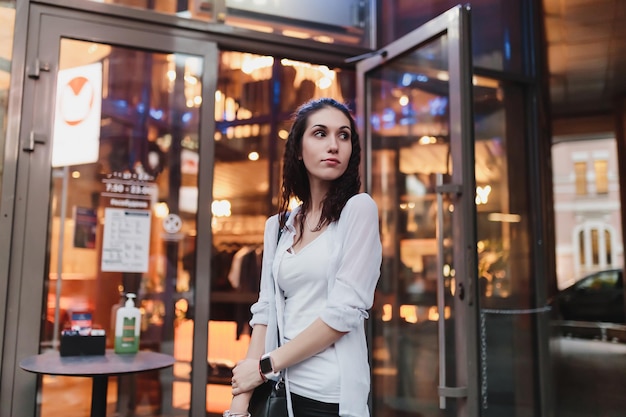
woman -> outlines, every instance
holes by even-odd
[[[380,271],[381,255],[377,206],[368,194],[359,194],[360,144],[353,117],[346,106],[329,97],[306,102],[296,112],[284,153],[284,171],[280,213],[268,219],[265,226],[263,264],[259,299],[252,307],[252,336],[246,357],[233,369],[231,407],[223,416],[248,416],[247,409],[253,389],[281,371],[285,378],[290,416],[301,417],[342,416],[364,417],[369,415],[367,401],[370,388],[370,375],[363,319],[368,317]],[[289,201],[295,196],[303,203],[286,216]]]

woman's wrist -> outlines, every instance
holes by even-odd
[[[248,412],[243,413],[239,412],[232,412],[229,410],[225,410],[223,414],[223,417],[251,417],[251,414]]]
[[[259,372],[263,380],[264,381],[278,377],[280,373],[276,371],[271,353],[267,353],[262,355],[259,361]]]
[[[261,368],[261,360],[259,360],[258,369],[260,375],[262,380],[262,382],[266,382],[268,380],[264,374]]]

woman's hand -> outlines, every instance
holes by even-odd
[[[232,413],[236,413],[244,415],[247,413],[248,408],[251,395],[242,394],[233,397],[230,406],[229,411]]]
[[[232,385],[232,394],[235,396],[246,392],[251,391],[262,383],[264,382],[259,370],[259,359],[251,359],[247,358],[238,362],[233,370]]]
[[[233,396],[229,410],[231,413],[246,414],[253,391],[255,387],[261,384],[262,378],[259,372],[259,359],[252,358],[259,358],[263,353],[265,336],[267,326],[258,324],[253,327],[251,339],[247,354],[250,359],[245,359],[237,363],[233,371],[233,376],[231,380],[231,388]]]

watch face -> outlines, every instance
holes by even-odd
[[[272,373],[273,372],[272,365],[270,357],[265,357],[260,360],[260,364],[261,372],[264,374]]]

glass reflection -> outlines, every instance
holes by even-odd
[[[89,319],[91,327],[105,329],[108,348],[112,348],[115,331],[115,313],[128,293],[137,294],[136,303],[142,313],[139,349],[172,353],[178,362],[171,369],[109,379],[109,394],[114,396],[115,411],[126,410],[143,415],[159,415],[162,410],[189,409],[190,392],[189,375],[192,348],[194,265],[186,262],[195,249],[197,203],[198,141],[202,60],[191,56],[154,53],[62,38],[61,45],[54,123],[49,234],[48,290],[41,341],[42,349],[58,349],[61,330],[72,328],[77,313]],[[43,376],[41,416],[80,413],[87,406],[88,389],[79,379]]]
[[[621,394],[621,387],[613,381],[624,379],[624,362],[626,347],[626,318],[624,304],[624,264],[620,188],[618,143],[612,134],[582,139],[576,136],[564,136],[552,145],[552,165],[555,220],[556,277],[554,294],[550,301],[551,313],[550,354],[554,364],[551,374],[555,389],[553,401],[559,417],[581,414],[619,415],[624,408],[624,398]],[[596,381],[593,390],[582,390],[573,395],[577,387],[586,385],[591,380]],[[601,391],[604,400],[597,401]]]
[[[439,360],[437,290],[439,275],[439,261],[443,263],[444,313],[447,351],[454,352],[454,311],[452,301],[455,274],[452,247],[451,215],[455,208],[447,198],[439,198],[435,190],[438,180],[449,182],[453,167],[450,158],[448,91],[447,37],[443,36],[367,75],[371,92],[369,100],[372,143],[372,195],[379,205],[383,246],[383,266],[373,315],[374,337],[373,363],[374,385],[374,416],[456,416],[454,401],[448,400],[446,410],[439,410]],[[449,385],[454,385],[454,356],[447,353],[445,378]]]
[[[474,90],[477,228],[478,272],[478,285],[480,305],[479,348],[482,375],[480,383],[481,403],[484,416],[496,416],[513,414],[534,415],[535,392],[521,388],[530,385],[537,378],[527,364],[536,362],[534,334],[531,330],[537,315],[545,313],[541,306],[536,308],[532,292],[529,217],[529,200],[523,190],[528,190],[528,171],[524,132],[515,128],[525,117],[521,90],[518,86],[482,77],[475,77]]]
[[[304,62],[239,52],[224,51],[220,53],[219,77],[215,96],[216,110],[216,130],[214,135],[215,159],[213,185],[212,229],[213,235],[211,297],[208,350],[209,380],[207,390],[207,412],[220,414],[229,406],[231,398],[231,370],[237,360],[245,356],[249,340],[250,305],[258,298],[264,227],[267,217],[274,213],[281,171],[282,156],[292,113],[298,105],[312,98],[330,96],[342,101],[352,98],[354,92],[348,89],[351,74]]]
[[[453,234],[450,218],[456,207],[444,196],[439,199],[435,191],[438,175],[445,184],[454,170],[450,157],[448,96],[445,36],[368,74],[370,96],[368,100],[372,145],[372,193],[379,206],[384,259],[374,318],[374,411],[375,415],[440,416],[456,415],[456,402],[446,399],[446,409],[439,409],[440,366],[445,365],[447,385],[454,386],[455,347],[454,332],[455,312],[451,302],[455,285],[455,260],[452,255]],[[520,413],[535,401],[533,392],[519,393],[519,386],[526,386],[532,382],[533,373],[519,364],[532,362],[534,353],[532,333],[523,330],[531,327],[533,301],[531,293],[528,218],[528,202],[518,190],[527,189],[525,153],[523,132],[510,128],[523,118],[522,95],[517,87],[482,77],[474,77],[475,162],[478,269],[481,312],[479,332],[476,336],[481,358],[480,400],[486,416]],[[436,291],[438,273],[442,274],[445,294],[446,364],[441,364],[438,354]]]
[[[523,74],[526,70],[523,64],[524,29],[521,18],[524,14],[523,8],[524,2],[520,0],[488,0],[472,4],[472,25],[473,63],[475,67],[486,68],[493,70]],[[389,22],[379,34],[381,38],[380,45],[390,43],[426,23],[434,17],[459,4],[453,0],[421,0],[420,2],[402,1],[400,7],[392,3],[382,3],[380,11],[380,21]]]
[[[299,39],[311,40],[323,44],[345,44],[373,48],[374,46],[369,38],[370,12],[371,7],[368,1],[346,0],[339,2],[332,0],[319,0],[312,2],[301,0],[278,1],[260,0],[195,0],[186,2],[164,1],[140,3],[133,0],[91,0],[101,3],[108,3],[149,10],[180,17],[220,23],[230,26],[262,33],[272,34]]]
[[[58,348],[60,331],[70,326],[73,311],[91,314],[93,326],[103,328],[111,337],[114,312],[126,292],[135,292],[143,315],[140,348],[172,353],[177,361],[172,369],[125,378],[109,378],[110,412],[129,409],[140,415],[167,415],[168,410],[189,411],[192,348],[196,303],[195,286],[196,238],[201,231],[196,230],[199,156],[199,112],[202,105],[201,86],[202,61],[192,56],[151,53],[101,44],[63,39],[61,45],[60,70],[56,114],[54,146],[65,149],[54,156],[49,245],[49,278],[41,345],[43,350]],[[243,356],[247,347],[249,307],[258,295],[254,263],[259,259],[264,220],[273,212],[273,197],[277,192],[281,156],[291,113],[299,101],[331,94],[341,101],[353,98],[353,74],[306,63],[222,51],[216,95],[216,118],[212,214],[213,238],[208,356],[207,411],[221,413],[230,400],[230,386],[224,383],[235,360]],[[41,415],[52,417],[89,408],[87,388],[77,378],[43,377]],[[71,142],[79,136],[56,130],[69,128],[81,124],[81,142]],[[120,254],[115,247],[133,243]],[[60,393],[70,398],[59,406]],[[281,88],[268,88],[277,80]],[[132,262],[124,254],[132,251]],[[87,106],[75,106],[80,99]],[[140,219],[126,216],[141,214]]]

